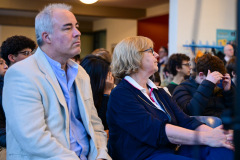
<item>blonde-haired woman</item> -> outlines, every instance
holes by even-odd
[[[161,88],[157,88],[149,78],[152,74],[158,70],[157,63],[158,54],[153,51],[153,42],[148,38],[140,36],[127,38],[118,43],[114,50],[112,64],[112,72],[114,76],[123,79],[112,92],[109,100],[107,114],[107,120],[109,127],[109,142],[108,140],[109,153],[114,160],[125,160],[160,159],[189,160],[193,158],[192,147],[181,146],[179,151],[175,153],[176,144],[187,145],[200,145],[200,151],[202,159],[209,159],[213,157],[216,159],[229,159],[233,158],[232,134],[224,131],[220,127],[213,129],[205,125],[193,118],[191,118],[182,112],[177,105],[165,91]]]

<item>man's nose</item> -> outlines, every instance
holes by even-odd
[[[81,33],[78,28],[75,28],[74,31],[73,35],[74,33],[74,37],[80,37],[81,35]]]
[[[8,69],[8,67],[6,63],[4,66],[4,69]]]

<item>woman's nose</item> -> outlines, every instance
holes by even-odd
[[[154,51],[154,56],[157,60],[159,58],[159,54],[158,53]]]

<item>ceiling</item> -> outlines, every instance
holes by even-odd
[[[66,3],[72,6],[72,10],[73,12],[81,23],[82,27],[84,27],[83,22],[85,23],[85,27],[88,28],[92,25],[92,21],[97,20],[103,18],[113,18],[136,19],[140,19],[146,17],[146,9],[158,5],[169,3],[169,0],[100,0],[94,4],[88,5],[84,4],[78,0],[0,0],[0,25],[6,25],[29,26],[34,26],[34,18],[40,9],[41,10],[44,6],[50,3]]]
[[[132,8],[138,8],[145,9],[150,7],[154,7],[156,5],[165,4],[163,3],[167,3],[170,1],[168,0],[98,0],[100,1],[96,2],[96,5],[109,6],[121,7]],[[76,0],[74,1],[79,1],[77,0]]]

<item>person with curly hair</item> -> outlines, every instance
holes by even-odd
[[[6,39],[2,44],[1,49],[1,54],[2,58],[6,61],[7,65],[10,66],[17,62],[18,62],[26,58],[31,55],[32,55],[32,51],[36,48],[36,44],[34,41],[27,37],[23,36],[19,36],[15,35]]]
[[[170,72],[173,76],[173,80],[169,83],[167,87],[170,93],[172,94],[174,90],[185,78],[185,77],[190,75],[191,67],[190,58],[186,55],[181,53],[178,53],[171,55],[169,59],[168,58],[167,66]]]
[[[6,156],[6,152],[4,148],[6,147],[6,121],[5,114],[3,110],[2,101],[2,93],[4,81],[3,77],[5,73],[9,65],[9,67],[15,63],[20,61],[26,58],[32,54],[32,52],[36,47],[36,45],[34,41],[24,36],[13,36],[8,38],[2,43],[1,50],[1,54],[2,58],[0,58],[0,97],[1,102],[0,103],[0,147],[2,147],[1,152],[0,159],[6,159],[5,156]],[[1,70],[4,70],[2,74]]]
[[[193,116],[213,116],[220,117],[224,110],[228,108],[232,108],[234,105],[234,89],[231,84],[231,76],[227,73],[222,60],[216,56],[212,56],[211,54],[206,54],[201,57],[197,59],[196,68],[196,75],[195,80],[192,76],[187,80],[183,82],[178,86],[175,89],[172,96],[173,98],[178,104],[186,114]]]

